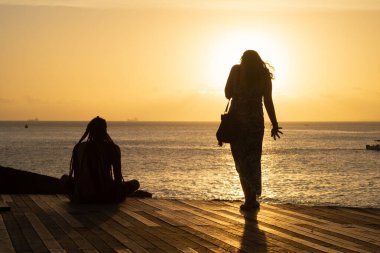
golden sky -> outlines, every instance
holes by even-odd
[[[25,120],[37,117],[41,120],[88,120],[98,115],[108,120],[126,120],[135,117],[143,121],[218,121],[226,103],[223,92],[225,83],[231,66],[239,62],[241,54],[247,49],[257,50],[262,58],[274,66],[276,78],[273,82],[273,97],[279,121],[380,121],[380,1],[374,0],[291,1],[219,0],[185,0],[181,1],[157,0],[85,0],[36,0],[0,0],[0,120]]]

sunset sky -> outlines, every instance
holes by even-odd
[[[380,121],[380,0],[301,0],[297,1],[219,0],[124,0],[77,0],[41,0],[37,1],[21,0],[0,0],[0,120],[25,120],[37,117],[41,120],[88,120],[98,115],[108,120],[124,120],[136,118],[142,121],[218,121],[226,103],[223,91],[231,66],[238,63],[244,50],[251,49],[258,51],[262,58],[274,66],[273,97],[279,121]]]

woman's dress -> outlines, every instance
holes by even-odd
[[[261,195],[262,190],[261,173],[261,162],[262,146],[264,130],[264,121],[262,100],[265,81],[260,79],[261,84],[251,84],[245,85],[244,81],[237,81],[233,86],[233,96],[231,109],[239,123],[240,130],[240,134],[237,140],[231,143],[231,149],[237,171],[239,175],[241,182],[257,195]],[[261,89],[257,88],[254,87],[261,87]],[[242,78],[237,79],[242,80]]]

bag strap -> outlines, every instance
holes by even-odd
[[[238,86],[240,82],[240,70],[241,66],[239,65],[237,76],[235,80],[233,88],[237,89],[235,88]],[[231,100],[232,102],[232,96],[228,101],[228,102],[225,109],[224,114],[227,114],[230,108]]]
[[[230,105],[232,98],[229,99],[224,112],[225,114],[228,113]]]

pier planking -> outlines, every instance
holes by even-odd
[[[380,252],[380,209],[368,209],[333,207],[321,207],[263,204],[259,210],[245,213],[239,211],[240,202],[194,200],[156,199],[129,199],[118,205],[85,204],[87,205],[72,204],[64,195],[0,195],[0,252],[9,252],[183,252],[187,253],[202,252]]]

